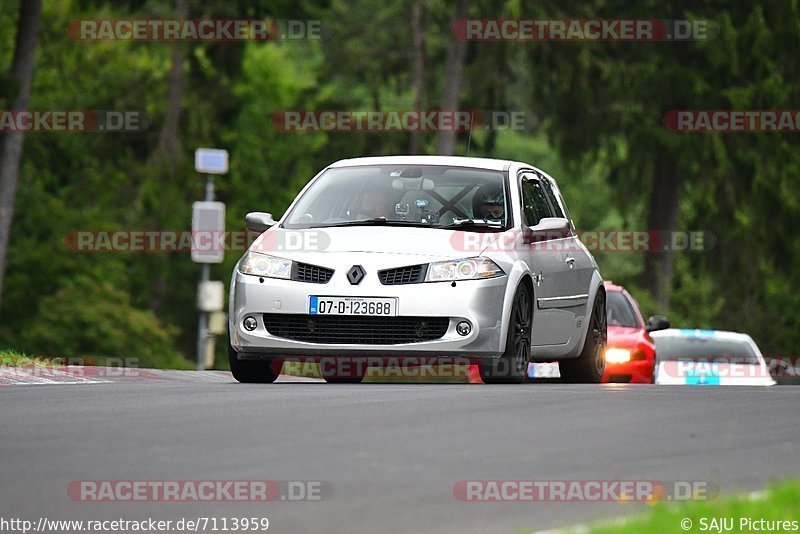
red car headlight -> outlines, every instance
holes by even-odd
[[[606,349],[605,355],[606,363],[623,363],[627,362],[631,360],[631,352],[627,349],[612,347]]]
[[[646,355],[641,349],[631,350],[623,348],[614,347],[610,347],[605,350],[606,363],[616,364],[614,363],[625,363],[629,361],[638,361],[646,359]]]

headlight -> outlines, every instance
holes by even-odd
[[[505,274],[503,270],[494,262],[488,258],[476,257],[456,260],[437,262],[429,264],[425,281],[430,282],[463,280],[493,278]]]
[[[248,252],[242,259],[239,264],[238,269],[240,273],[257,276],[286,279],[290,279],[291,275],[292,261],[263,254],[254,252]]]
[[[626,349],[618,348],[608,348],[605,353],[606,363],[624,363],[630,361],[631,357],[630,351]]]

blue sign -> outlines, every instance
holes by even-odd
[[[200,173],[217,174],[224,174],[228,172],[228,154],[227,150],[221,149],[197,148],[195,152],[195,170]]]

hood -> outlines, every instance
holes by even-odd
[[[643,337],[644,330],[639,328],[608,325],[607,330],[608,336],[607,345],[610,346],[624,348],[634,348],[639,342],[643,341],[644,335]]]
[[[480,250],[467,250],[458,244],[463,241],[454,236],[465,233],[459,231],[425,228],[377,226],[336,227],[304,229],[285,229],[276,226],[262,234],[251,246],[249,250],[285,257],[291,259],[299,255],[311,254],[315,256],[333,253],[375,253],[419,256],[429,259],[454,259],[479,255]]]

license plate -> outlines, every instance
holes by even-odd
[[[346,297],[324,296],[309,296],[309,302],[308,313],[312,315],[355,315],[378,316],[397,316],[397,298],[369,297]]]

